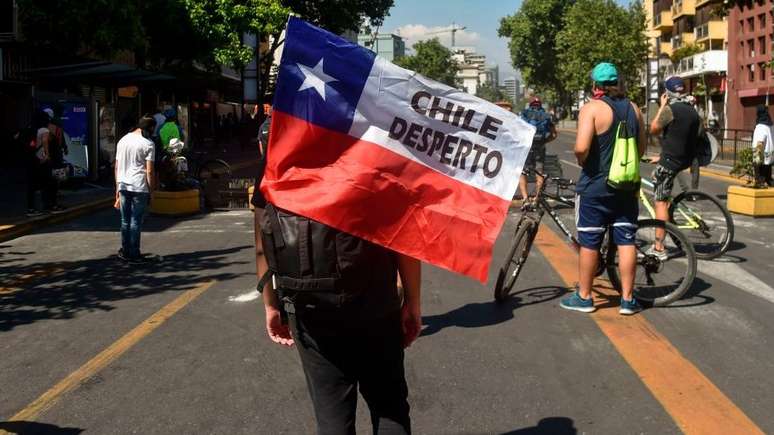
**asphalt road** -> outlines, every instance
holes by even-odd
[[[255,285],[250,211],[234,211],[208,214],[185,219],[149,218],[143,241],[144,250],[165,257],[161,263],[139,267],[125,267],[113,258],[118,242],[116,213],[107,211],[1,244],[0,252],[0,428],[12,433],[99,434],[143,433],[313,434],[314,420],[296,351],[271,344],[262,328],[263,316]],[[491,302],[495,267],[486,286],[427,265],[423,271],[423,335],[407,352],[407,371],[415,434],[721,433],[721,428],[706,425],[713,418],[740,423],[735,433],[774,432],[773,334],[774,330],[774,267],[771,261],[774,223],[737,217],[737,242],[726,258],[702,264],[695,288],[675,307],[652,309],[630,319],[617,316],[614,303],[592,315],[561,311],[557,302],[571,282],[575,258],[548,233],[542,233],[512,299],[502,306]],[[495,263],[503,259],[518,211],[513,209],[495,248]],[[548,148],[572,164],[568,134]],[[371,432],[363,402],[357,421],[362,433]],[[705,178],[701,186],[722,194],[725,183]],[[577,178],[577,168],[565,163],[565,174]]]

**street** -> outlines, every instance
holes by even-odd
[[[148,217],[142,250],[164,257],[162,262],[135,267],[121,263],[114,257],[119,244],[117,212],[109,209],[0,244],[0,433],[107,434],[141,433],[312,434],[316,424],[296,351],[271,344],[264,329],[262,304],[255,289],[252,213],[248,210],[217,212],[185,218]],[[684,299],[670,307],[649,309],[630,319],[617,315],[617,298],[593,315],[562,311],[557,304],[574,280],[575,254],[559,239],[549,219],[544,219],[537,245],[507,304],[495,305],[491,292],[498,267],[509,245],[519,209],[513,208],[497,242],[487,286],[426,264],[423,269],[423,333],[405,354],[414,432],[418,434],[731,433],[723,429],[733,422],[734,433],[774,433],[774,377],[774,351],[770,337],[774,337],[774,264],[771,260],[774,221],[735,216],[736,238],[729,254],[713,262],[700,262],[695,284]],[[564,132],[547,152],[559,155],[566,177],[577,179],[579,173],[571,149],[574,136]],[[723,198],[728,182],[705,176],[700,187]],[[367,409],[361,400],[358,416],[358,432],[371,431]],[[563,212],[564,221],[572,224],[572,210]]]

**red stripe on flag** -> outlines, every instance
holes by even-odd
[[[509,201],[453,179],[373,143],[313,125],[305,121],[275,110],[273,114],[267,165],[261,190],[268,201],[279,207],[315,220],[404,254],[486,282],[494,243],[505,219]]]

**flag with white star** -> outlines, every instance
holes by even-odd
[[[534,128],[511,112],[462,91],[431,80],[379,58],[369,50],[292,16],[288,23],[275,94],[266,169],[261,186],[262,193],[273,205],[416,258],[486,282],[494,243],[504,221],[534,134]]]

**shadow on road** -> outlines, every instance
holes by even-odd
[[[249,245],[223,249],[181,253],[165,257],[162,262],[139,265],[130,265],[120,261],[114,256],[106,258],[78,261],[62,261],[3,267],[0,271],[0,281],[3,287],[0,291],[0,331],[7,331],[19,326],[47,319],[68,319],[83,311],[105,310],[109,311],[115,308],[112,302],[127,299],[137,298],[156,293],[185,291],[207,280],[229,280],[244,273],[217,272],[229,266],[246,262],[233,261],[233,254],[253,247]]]
[[[566,292],[565,288],[553,286],[529,288],[512,294],[510,298],[502,303],[490,302],[470,303],[441,315],[424,316],[422,320],[425,327],[422,331],[421,336],[428,336],[436,333],[447,327],[475,328],[496,325],[512,319],[514,309],[521,307],[549,301],[558,298]]]
[[[504,433],[501,435],[573,435],[577,434],[577,430],[574,426],[573,420],[566,417],[549,417],[540,420],[536,426],[519,429]]]
[[[10,434],[39,435],[76,435],[81,433],[85,430],[77,428],[64,428],[50,424],[24,421],[14,421],[10,422],[0,422],[0,429]]]

